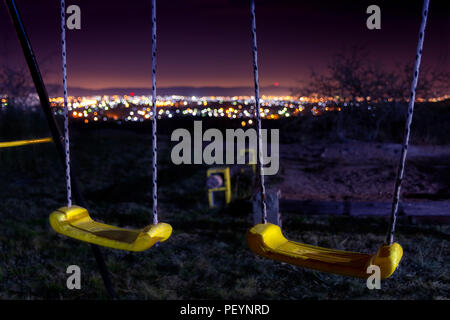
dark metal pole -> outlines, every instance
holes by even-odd
[[[59,157],[62,162],[63,166],[65,166],[65,156],[63,143],[64,139],[51,110],[48,94],[46,89],[32,48],[17,7],[14,0],[5,0],[8,10],[14,26],[22,49],[29,69],[43,110],[57,150]],[[100,272],[106,289],[110,298],[115,298],[116,296],[111,281],[110,276],[99,247],[96,245],[91,244],[92,249]],[[71,175],[72,183],[72,190],[75,201],[81,206],[86,207],[86,205],[80,191],[78,182],[73,171]]]

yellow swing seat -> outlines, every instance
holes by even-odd
[[[371,275],[366,272],[369,265],[376,265],[380,267],[380,275],[381,279],[385,279],[391,276],[396,269],[402,257],[403,253],[402,247],[397,243],[390,245],[382,245],[376,254],[373,255],[325,248],[296,242],[288,240],[284,237],[279,226],[269,223],[264,224],[257,224],[247,232],[247,242],[251,250],[256,254],[263,257],[324,272],[333,273],[348,276],[362,278],[366,278]]]
[[[30,139],[24,140],[10,141],[4,142],[0,142],[0,148],[5,148],[22,146],[34,144],[46,143],[54,141],[49,136],[48,138]]]
[[[141,229],[126,229],[100,223],[93,220],[86,209],[78,206],[62,207],[51,213],[49,218],[51,227],[58,233],[85,242],[116,249],[130,251],[144,251],[148,249],[158,242],[162,242],[168,239],[172,232],[172,227],[166,223],[159,223],[151,225]]]

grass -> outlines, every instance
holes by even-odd
[[[204,185],[206,166],[172,166],[169,161],[169,136],[160,136],[159,192],[160,220],[170,223],[174,229],[172,237],[166,242],[143,253],[132,253],[103,249],[116,291],[121,299],[444,299],[450,298],[449,264],[450,260],[450,229],[448,225],[416,225],[400,223],[397,234],[398,242],[402,244],[405,254],[400,266],[392,278],[382,283],[382,290],[368,290],[365,281],[312,271],[256,257],[248,249],[245,242],[245,234],[252,221],[250,210],[236,202],[227,209],[209,210]],[[0,299],[105,299],[106,295],[89,246],[57,235],[48,224],[48,213],[65,204],[65,188],[63,170],[52,145],[43,145],[24,149],[16,148],[0,155]],[[142,226],[149,223],[151,214],[151,140],[149,134],[112,130],[90,130],[73,135],[73,162],[93,217],[111,224],[123,226]],[[383,240],[387,225],[383,219],[357,219],[346,217],[307,217],[283,213],[284,229],[288,237],[316,245],[365,252],[375,252]],[[80,266],[82,273],[82,289],[70,291],[66,287],[66,268],[73,264]]]

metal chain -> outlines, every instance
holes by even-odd
[[[428,14],[429,0],[424,0],[422,12],[422,20],[419,33],[413,77],[411,87],[408,107],[408,111],[400,160],[394,188],[393,203],[392,208],[391,221],[385,243],[392,244],[394,240],[394,235],[398,213],[398,209],[399,205],[401,188],[404,174],[407,152],[409,141],[411,126],[413,118],[414,106],[420,66],[427,19]]]
[[[65,0],[60,0],[61,6],[61,34],[62,56],[62,71],[64,98],[64,138],[65,156],[66,178],[67,200],[67,206],[72,207],[71,177],[71,173],[70,152],[69,129],[68,107],[67,86],[67,76],[66,53],[66,37],[65,4]]]
[[[259,87],[258,65],[257,56],[257,49],[256,26],[255,5],[255,1],[251,0],[250,8],[251,10],[251,27],[252,41],[253,63],[254,82],[255,96],[255,114],[257,121],[257,135],[258,143],[257,141],[258,156],[257,163],[258,161],[260,188],[261,201],[262,219],[263,223],[267,223],[266,197],[264,177],[264,170],[262,160],[262,150],[261,119],[260,111],[259,94],[260,96]]]
[[[157,48],[156,43],[156,0],[152,0],[152,114],[153,112],[152,121],[152,181],[153,189],[152,187],[153,207],[153,224],[158,224],[157,201],[157,136],[157,119],[156,96],[156,66],[157,68],[156,59]]]

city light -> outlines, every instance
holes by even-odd
[[[170,96],[158,96],[156,103],[158,119],[169,119],[183,117],[241,119],[241,126],[252,125],[255,117],[254,96],[248,96],[188,96],[172,95]],[[118,122],[141,122],[151,120],[153,116],[152,109],[152,96],[125,95],[68,97],[69,116],[73,119],[80,120],[85,123],[113,121]],[[314,96],[310,97],[276,96],[267,96],[263,95],[260,99],[260,114],[262,119],[272,120],[300,116],[320,116],[328,112],[339,112],[353,108],[360,108],[365,102],[368,111],[375,112],[376,107],[367,103],[376,104],[371,97],[348,99],[340,97],[324,97]],[[49,99],[55,115],[63,115],[64,100],[62,97],[54,97]],[[440,97],[425,99],[418,98],[417,102],[438,102],[450,99],[450,94]],[[8,96],[0,96],[0,108],[6,108],[8,104]],[[33,95],[27,99],[32,106],[39,106],[38,97]],[[390,97],[383,102],[393,102]]]

